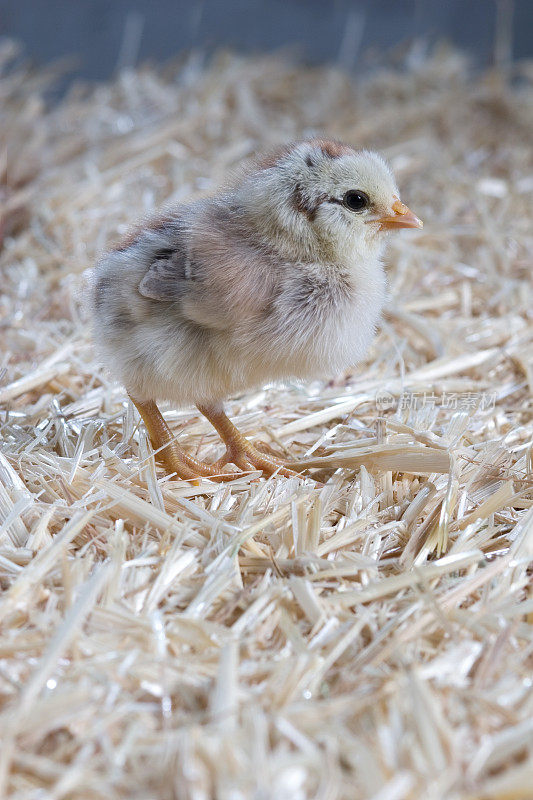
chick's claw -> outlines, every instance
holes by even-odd
[[[301,477],[298,473],[287,468],[282,460],[263,454],[250,443],[245,440],[245,444],[240,443],[229,446],[223,458],[218,463],[219,467],[227,463],[232,463],[239,467],[242,471],[259,470],[269,475],[276,473],[285,477]]]

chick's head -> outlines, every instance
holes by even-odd
[[[422,227],[422,223],[399,199],[399,192],[392,172],[381,156],[371,151],[357,151],[342,143],[329,140],[315,139],[295,143],[266,158],[245,183],[248,204],[261,229],[295,254],[300,250],[303,257],[309,254],[335,261],[350,259],[355,253],[361,256],[381,251],[384,243],[383,232],[394,228],[409,227]]]

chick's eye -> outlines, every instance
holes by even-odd
[[[365,192],[358,190],[349,190],[344,194],[342,202],[345,207],[351,211],[358,212],[363,210],[370,205],[370,200],[368,196]]]

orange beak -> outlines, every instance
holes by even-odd
[[[423,222],[405,205],[396,197],[391,210],[395,213],[390,216],[382,216],[371,221],[380,223],[379,230],[385,230],[403,228],[423,228]]]

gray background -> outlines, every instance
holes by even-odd
[[[446,39],[469,53],[479,65],[491,63],[497,54],[500,59],[532,57],[533,0],[374,0],[188,0],[40,0],[0,0],[0,35],[19,39],[34,62],[41,64],[66,56],[76,56],[74,75],[90,79],[106,79],[120,67],[147,60],[164,61],[188,49],[199,48],[209,52],[220,46],[228,46],[247,53],[291,46],[304,59],[311,62],[333,61],[353,70],[362,69],[372,62],[372,53],[382,52],[417,39],[429,42]]]

